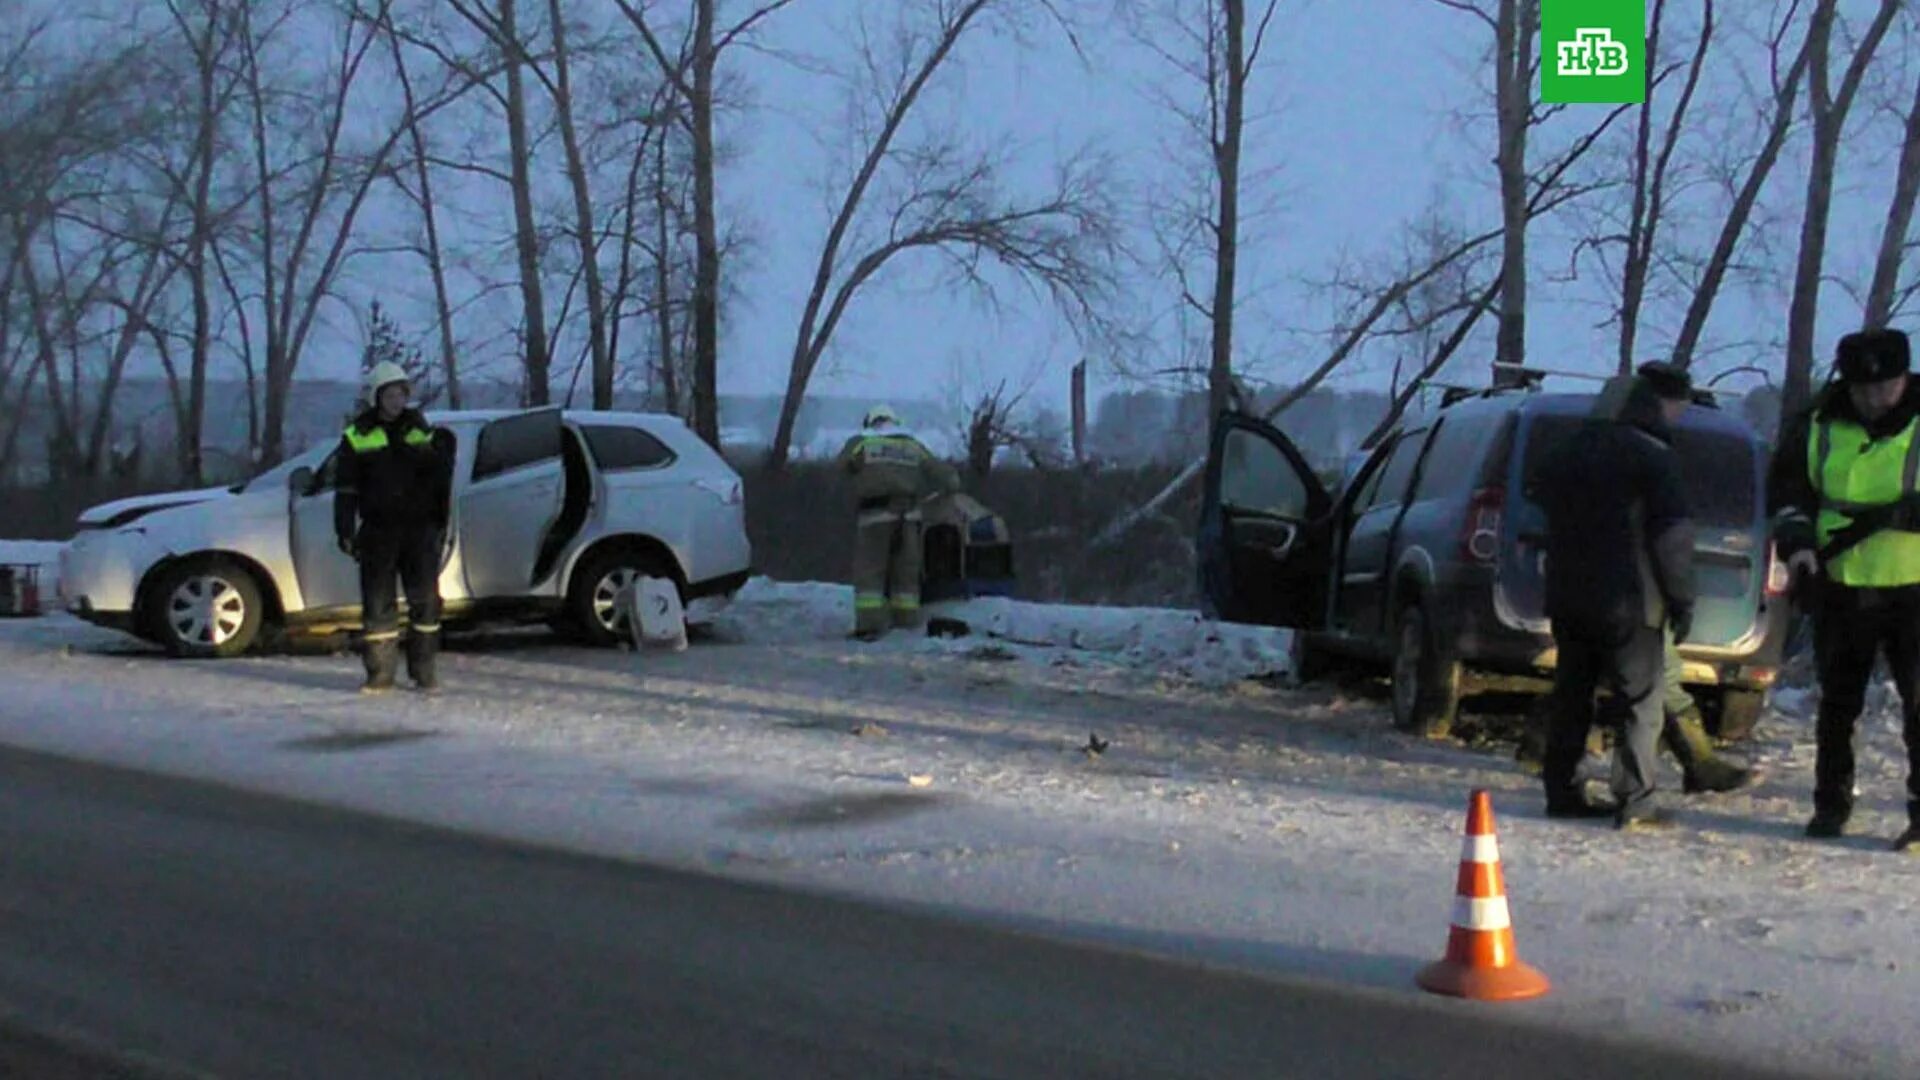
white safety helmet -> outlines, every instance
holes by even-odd
[[[900,419],[890,405],[878,404],[868,410],[864,420],[864,427],[872,429],[884,425],[898,425]]]
[[[397,363],[390,361],[382,361],[367,372],[363,380],[362,388],[365,401],[369,406],[378,407],[378,395],[382,389],[395,383],[411,383],[411,376]]]

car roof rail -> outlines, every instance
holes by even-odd
[[[1515,371],[1531,385],[1536,386],[1547,377],[1552,376],[1592,382],[1607,383],[1618,375],[1598,375],[1590,373],[1534,368],[1498,362],[1493,365],[1496,369]],[[1708,408],[1719,409],[1718,392],[1708,387],[1694,387],[1690,396],[1694,403]]]
[[[1537,386],[1515,386],[1507,387],[1485,386],[1470,386],[1432,382],[1423,383],[1423,388],[1441,390],[1441,397],[1439,407],[1444,409],[1465,401],[1485,399],[1511,393],[1528,392],[1537,389]]]

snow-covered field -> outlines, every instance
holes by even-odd
[[[1493,789],[1520,954],[1555,980],[1551,997],[1515,1006],[1456,1006],[1463,1024],[1491,1007],[1561,1025],[1667,1040],[1730,1057],[1848,1076],[1920,1076],[1920,1040],[1906,1011],[1920,992],[1920,861],[1882,850],[1901,823],[1903,758],[1886,714],[1875,716],[1863,746],[1861,837],[1823,845],[1800,839],[1813,755],[1808,721],[1783,715],[1764,725],[1757,748],[1770,773],[1753,792],[1684,801],[1678,830],[1621,836],[1603,825],[1545,822],[1536,781],[1498,754],[1394,734],[1378,701],[1325,687],[1290,690],[1254,675],[1284,666],[1284,634],[1211,626],[1179,612],[1083,612],[990,600],[960,609],[975,633],[953,641],[901,636],[870,647],[842,641],[852,604],[844,588],[754,583],[685,654],[637,654],[569,648],[536,634],[496,634],[458,641],[445,660],[448,694],[363,701],[351,657],[272,657],[214,664],[166,662],[136,643],[59,617],[0,625],[0,740],[589,850],[870,896],[1252,969],[1283,969],[1415,995],[1411,975],[1445,946],[1467,791]],[[1111,744],[1098,756],[1083,751],[1092,732]]]

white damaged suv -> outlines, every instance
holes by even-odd
[[[650,414],[546,410],[430,413],[429,420],[452,433],[456,446],[451,518],[439,581],[449,625],[482,621],[548,621],[604,645],[625,637],[624,615],[614,602],[623,588],[642,575],[674,580],[686,600],[730,596],[748,580],[751,564],[741,477],[677,418]],[[358,566],[336,547],[333,525],[334,441],[314,448],[241,485],[125,500],[92,508],[80,517],[77,535],[61,554],[60,595],[64,608],[87,621],[146,637],[182,657],[234,657],[275,636],[328,635],[360,626]]]

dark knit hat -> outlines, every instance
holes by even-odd
[[[1882,328],[1851,333],[1841,337],[1836,350],[1836,367],[1842,379],[1852,383],[1880,382],[1908,373],[1910,369],[1910,348],[1908,336],[1902,331]]]
[[[1693,383],[1687,370],[1671,363],[1662,361],[1642,363],[1637,370],[1637,375],[1657,396],[1665,400],[1691,401],[1693,394]]]

